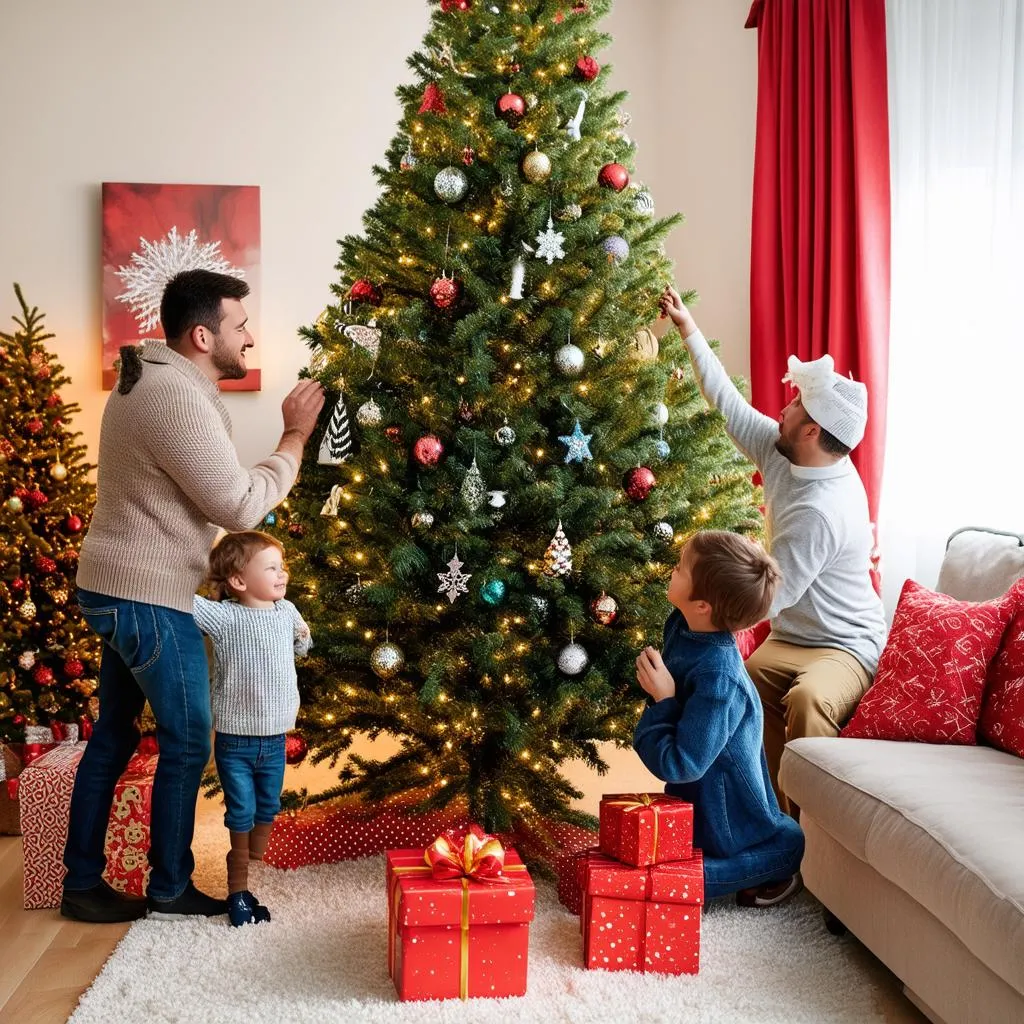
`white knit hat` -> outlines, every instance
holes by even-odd
[[[788,358],[788,372],[782,380],[799,388],[803,408],[815,422],[852,450],[863,439],[867,418],[867,390],[864,384],[842,376],[835,372],[833,359],[829,354],[813,361],[802,362],[795,355]]]

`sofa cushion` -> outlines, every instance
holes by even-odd
[[[1015,615],[1004,637],[1003,646],[990,671],[989,681],[985,691],[979,729],[981,738],[1002,750],[1024,757],[1024,608]]]
[[[982,528],[965,528],[956,532],[949,539],[936,586],[939,592],[967,601],[989,601],[1006,592],[1015,580],[1024,577],[1024,535]]]
[[[952,931],[966,947],[1016,990],[1024,991],[1024,760],[987,747],[949,746],[817,737],[792,740],[783,753],[780,782],[787,794],[839,843],[909,895]]]
[[[841,735],[846,737],[917,741],[931,743],[974,744],[988,666],[995,657],[1015,603],[1009,595],[995,602],[980,604],[965,602],[932,591],[908,579],[901,593],[890,633],[873,683]]]

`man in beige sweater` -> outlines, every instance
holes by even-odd
[[[230,436],[231,423],[216,382],[245,376],[245,352],[253,345],[242,300],[250,289],[242,280],[200,269],[180,273],[168,283],[161,302],[161,322],[167,342],[123,349],[118,386],[107,402],[101,425],[96,507],[81,553],[77,582],[83,616],[104,641],[99,686],[100,715],[78,769],[70,809],[62,915],[78,920],[102,922],[131,920],[146,913],[148,901],[119,894],[103,881],[105,831],[115,785],[140,740],[137,721],[147,698],[155,715],[160,753],[152,800],[148,909],[154,917],[224,914],[226,903],[203,894],[192,885],[194,816],[201,776],[210,754],[211,719],[208,668],[202,637],[192,617],[193,596],[205,577],[209,550],[220,527],[232,531],[252,528],[289,493],[324,399],[316,381],[301,381],[283,401],[284,432],[273,453],[249,470],[240,465]]]

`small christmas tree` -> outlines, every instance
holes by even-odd
[[[577,794],[558,768],[572,758],[603,771],[599,742],[628,743],[644,698],[635,682],[635,657],[644,644],[660,644],[667,578],[684,539],[701,527],[757,532],[760,522],[750,472],[701,398],[677,335],[657,341],[649,328],[671,269],[662,242],[680,218],[655,219],[651,194],[629,183],[634,151],[620,103],[593,54],[609,42],[598,26],[611,2],[439,0],[422,50],[408,61],[418,80],[397,90],[405,113],[384,165],[376,169],[382,196],[365,217],[366,234],[342,240],[337,299],[304,334],[313,353],[310,370],[329,390],[320,444],[309,445],[299,486],[272,524],[290,535],[295,596],[314,633],[315,648],[299,672],[304,701],[299,724],[316,760],[340,758],[358,735],[393,737],[400,750],[386,759],[348,756],[337,785],[318,796],[353,793],[375,800],[404,793],[422,810],[464,800],[474,820],[498,830],[585,818],[570,807]]]
[[[54,335],[44,332],[42,313],[26,304],[19,286],[14,286],[22,312],[13,335],[0,332],[0,464],[4,468],[0,521],[0,740],[22,740],[25,726],[91,720],[99,666],[99,642],[81,618],[75,601],[75,577],[81,540],[94,503],[94,485],[88,480],[89,465],[84,462],[85,450],[67,424],[80,407],[63,402],[59,390],[71,381],[43,343]]]

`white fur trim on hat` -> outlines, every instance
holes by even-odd
[[[798,387],[804,409],[815,422],[852,450],[863,439],[867,418],[867,390],[864,384],[842,376],[834,371],[834,361],[829,354],[815,360],[803,363],[795,355],[788,358],[788,371],[782,380]]]

